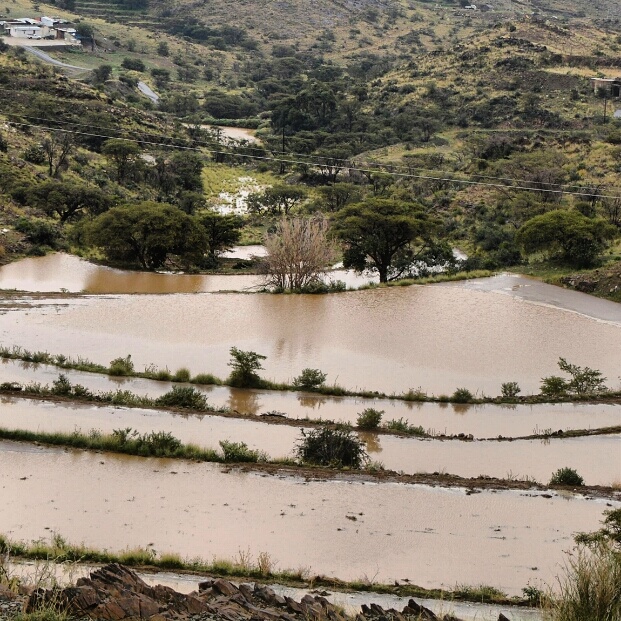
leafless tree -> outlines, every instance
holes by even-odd
[[[267,284],[276,288],[284,290],[303,290],[311,284],[319,282],[330,264],[335,261],[336,255],[334,247],[328,237],[328,222],[322,217],[315,217],[310,219],[300,218],[282,218],[278,223],[274,233],[268,234],[265,243],[268,253],[265,262],[267,277]]]

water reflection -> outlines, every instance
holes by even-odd
[[[261,407],[260,395],[255,392],[250,390],[243,390],[232,388],[229,391],[229,398],[226,406],[232,411],[244,414],[250,414],[254,415],[258,413]]]
[[[40,292],[83,292],[93,294],[181,294],[226,291],[246,292],[259,290],[265,288],[265,278],[260,275],[236,274],[231,275],[170,273],[157,273],[115,269],[91,263],[74,256],[61,253],[56,253],[42,257],[28,258],[0,267],[0,289]],[[335,270],[327,275],[327,280],[342,280],[350,288],[355,288],[374,279],[357,275],[349,270]],[[241,254],[245,252],[236,248]]]
[[[418,426],[435,434],[472,434],[475,438],[524,436],[559,430],[596,428],[621,425],[621,405],[553,404],[532,406],[511,404],[499,405],[469,405],[466,412],[447,404],[411,402],[383,399],[367,399],[347,397],[330,397],[313,393],[231,389],[225,386],[197,386],[196,388],[206,394],[209,404],[215,408],[229,408],[245,413],[263,414],[274,411],[285,414],[291,418],[307,418],[343,421],[355,424],[360,413],[368,407],[384,411],[383,422],[401,419],[409,425]],[[4,360],[0,366],[0,382],[38,383],[51,385],[63,372],[73,384],[80,384],[95,392],[113,391],[121,387],[137,394],[156,398],[171,390],[175,384],[135,378],[112,378],[108,376],[61,369],[46,365]]]
[[[328,397],[321,395],[317,395],[309,393],[297,393],[297,397],[299,405],[303,408],[309,408],[313,410],[319,409],[329,401]]]
[[[360,440],[364,442],[366,449],[368,453],[381,453],[383,450],[381,443],[381,440],[379,435],[375,433],[359,431],[357,433]]]

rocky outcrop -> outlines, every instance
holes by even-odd
[[[81,578],[71,587],[48,590],[38,589],[31,594],[26,605],[26,612],[33,612],[45,606],[67,611],[73,617],[112,621],[148,620],[155,621],[352,621],[342,610],[321,596],[307,594],[299,601],[277,594],[270,586],[242,584],[238,586],[222,578],[209,579],[200,583],[198,591],[185,595],[163,585],[150,586],[131,570],[118,564],[110,564],[91,573],[89,578]],[[363,605],[353,621],[460,621],[450,616],[439,617],[430,610],[411,599],[401,611],[393,609],[386,610],[377,604]]]

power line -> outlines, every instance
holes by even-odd
[[[498,183],[492,183],[453,177],[447,177],[389,171],[388,173],[395,177],[410,179],[418,179],[500,189],[509,189],[527,191],[534,191],[549,194],[615,199],[621,200],[621,195],[596,194],[591,192],[579,192],[559,189],[541,188],[519,185],[510,185]],[[136,138],[119,137],[119,140],[151,146],[219,155],[232,155],[239,158],[252,160],[267,161],[292,165],[306,165],[313,164],[312,161],[299,160],[265,155],[255,155],[246,153],[205,148],[158,142]],[[88,132],[84,132],[11,121],[12,125],[50,131],[57,131],[72,134],[100,138],[110,138],[110,136]],[[353,165],[346,160],[337,160],[344,163],[339,167],[365,174],[371,174],[379,170]],[[331,164],[325,164],[314,163],[319,166],[327,166]]]
[[[355,157],[347,159],[330,158],[326,156],[302,154],[289,151],[288,156],[307,159],[313,165],[330,165],[334,164],[353,169],[352,164],[367,168],[376,167],[382,167],[378,172],[394,173],[396,171],[405,171],[410,174],[414,171],[422,171],[444,175],[451,174],[451,171],[421,167],[413,167],[401,165],[385,164],[360,160]],[[474,174],[475,179],[484,179],[494,181],[502,181],[510,184],[533,185],[532,191],[541,191],[543,186],[548,186],[552,188],[579,190],[578,195],[593,197],[599,196],[594,191],[603,191],[608,187],[611,191],[619,189],[605,185],[598,185],[590,190],[588,186],[529,180],[508,177]],[[53,119],[49,119],[27,115],[20,115],[25,118],[47,122],[86,127],[102,130],[117,131],[113,128],[107,128],[91,124],[86,124],[75,121],[64,121]],[[209,147],[213,146],[213,143],[191,138],[193,143]],[[243,148],[263,154],[264,150],[247,145]],[[161,139],[167,137],[160,134],[144,132],[145,135]],[[137,132],[142,130],[121,130]],[[323,164],[317,162],[317,160],[324,160]]]
[[[357,160],[355,156],[350,159],[332,158],[328,156],[288,153],[287,157],[302,158],[306,161],[294,163],[303,163],[318,166],[331,166],[345,168],[365,173],[382,172],[396,176],[462,183],[476,183],[471,179],[505,182],[501,184],[482,182],[477,184],[484,186],[510,188],[542,192],[549,192],[593,198],[617,198],[603,193],[607,189],[611,192],[621,192],[620,188],[602,184],[591,188],[587,186],[521,179],[507,177],[473,174],[470,180],[454,177],[447,178],[441,176],[452,175],[452,171],[423,167],[415,167]],[[72,121],[67,121],[24,115],[20,115],[24,118],[42,121],[46,123],[73,125],[91,128],[102,131],[119,132],[115,129]],[[243,149],[259,152],[255,159],[269,159],[264,156],[264,150],[246,144]],[[212,148],[213,143],[191,138],[193,143]],[[147,136],[161,140],[169,137],[158,134],[143,132]],[[235,155],[241,158],[242,154],[228,151],[224,152],[211,150],[215,154]],[[416,175],[411,171],[423,171],[431,175]],[[271,160],[287,164],[286,159]],[[145,144],[152,144],[139,138],[138,142]],[[111,138],[116,136],[97,135],[102,138]],[[126,132],[131,131],[135,133],[143,130],[120,130]],[[189,148],[181,145],[176,146],[181,149]],[[243,157],[250,157],[247,152]],[[0,92],[8,90],[0,88]],[[173,146],[167,144],[158,146]],[[401,171],[408,172],[404,175]],[[85,132],[84,135],[92,135]],[[125,139],[122,135],[119,139]]]

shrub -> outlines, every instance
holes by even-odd
[[[236,347],[231,347],[230,352],[232,359],[228,364],[233,370],[230,375],[228,381],[231,386],[244,388],[247,387],[257,387],[261,385],[261,379],[256,371],[264,369],[261,363],[267,357],[252,351],[246,351],[240,350]]]
[[[49,220],[41,218],[29,218],[21,217],[15,225],[15,229],[24,234],[29,242],[38,246],[48,246],[51,248],[57,248],[62,238],[62,232],[57,224]]]
[[[57,379],[53,383],[51,393],[55,395],[64,396],[70,395],[72,391],[72,385],[65,374],[60,374]]]
[[[138,441],[140,448],[145,449],[148,454],[158,456],[170,456],[180,449],[182,445],[181,441],[168,432],[159,431],[161,432],[151,432],[140,437]]]
[[[189,382],[191,376],[190,371],[186,368],[179,368],[175,373],[172,379],[175,382]]]
[[[131,359],[131,355],[124,358],[120,357],[115,359],[110,362],[110,366],[108,372],[109,375],[114,376],[123,376],[132,375],[134,372],[134,365]]]
[[[44,164],[46,161],[46,156],[44,151],[41,145],[31,145],[25,149],[22,155],[25,160],[33,164],[38,165]]]
[[[380,425],[384,411],[382,410],[377,410],[373,408],[367,408],[357,415],[357,426],[359,429],[366,430],[376,429]]]
[[[557,376],[549,376],[541,379],[540,394],[547,397],[560,397],[567,396],[569,387],[568,383],[564,378]]]
[[[455,403],[471,403],[474,398],[472,394],[468,389],[464,388],[457,388],[450,399]]]
[[[570,555],[565,570],[565,576],[559,578],[560,595],[551,598],[552,604],[548,617],[551,621],[615,621],[621,618],[621,557],[618,550],[609,542],[602,542],[593,549],[579,547],[577,552]]]
[[[139,59],[124,58],[121,64],[122,67],[128,70],[132,70],[140,72],[144,72],[146,68],[144,62]]]
[[[251,449],[243,442],[233,442],[224,440],[219,443],[223,453],[225,462],[251,462],[266,461],[266,456],[259,451]]]
[[[573,468],[565,467],[556,471],[552,476],[549,485],[557,485],[580,486],[584,485],[584,480]]]
[[[607,391],[605,384],[606,379],[600,371],[586,367],[582,367],[569,363],[563,358],[559,358],[558,365],[561,370],[569,374],[571,378],[568,384],[569,391],[578,394],[589,394]]]
[[[304,463],[334,467],[348,467],[358,469],[368,462],[368,455],[361,441],[349,431],[325,427],[306,432],[302,430],[302,435],[295,449],[296,457]]]
[[[327,375],[318,369],[305,368],[300,375],[293,380],[293,386],[303,390],[312,390],[324,384]]]
[[[221,380],[215,376],[211,374],[201,373],[192,378],[191,381],[193,383],[203,385],[217,385],[221,384]]]
[[[407,420],[403,418],[393,419],[386,423],[386,428],[390,430],[395,431],[402,433],[423,437],[428,435],[425,431],[422,426],[418,426],[410,425]]]
[[[193,387],[179,386],[174,386],[170,391],[159,397],[155,401],[156,405],[171,406],[187,408],[199,410],[206,410],[208,407],[208,402],[206,396],[201,392]]]
[[[504,399],[513,399],[517,397],[521,390],[517,382],[506,382],[501,385],[501,394]]]

